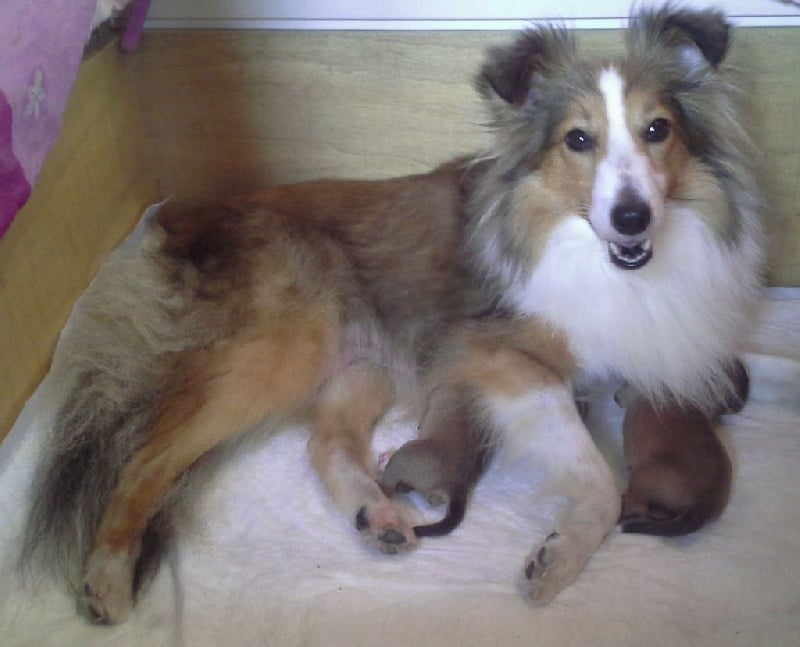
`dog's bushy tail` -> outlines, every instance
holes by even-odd
[[[143,438],[156,399],[169,374],[170,358],[190,345],[196,345],[212,334],[211,329],[198,325],[193,299],[166,258],[157,251],[160,229],[152,223],[147,245],[120,249],[111,256],[76,305],[58,343],[49,375],[42,386],[43,402],[55,412],[49,433],[45,438],[31,489],[31,505],[22,543],[22,564],[26,571],[41,565],[61,573],[72,586],[77,586],[94,535],[121,470]],[[164,501],[145,533],[134,582],[138,586],[156,567],[172,528],[172,502]]]

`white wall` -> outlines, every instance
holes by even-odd
[[[153,0],[147,26],[156,28],[237,28],[322,29],[517,29],[533,20],[560,20],[569,27],[588,28],[623,27],[631,5],[630,0],[479,0],[170,0]],[[800,26],[800,2],[776,0],[684,0],[680,4],[699,7],[713,6],[723,9],[736,24],[743,26]],[[638,5],[660,5],[663,0],[638,0]]]

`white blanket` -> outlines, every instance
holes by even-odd
[[[5,646],[182,645],[194,647],[357,645],[559,646],[800,645],[800,290],[770,291],[746,360],[752,379],[752,397],[740,415],[726,417],[721,432],[735,465],[734,490],[724,517],[689,538],[669,539],[613,533],[574,583],[549,606],[537,609],[524,599],[518,586],[526,553],[547,529],[548,501],[536,497],[536,476],[515,465],[493,465],[478,486],[463,524],[448,537],[425,539],[415,552],[398,556],[381,555],[362,545],[352,523],[333,509],[306,458],[304,430],[251,440],[230,452],[197,502],[195,523],[184,530],[152,585],[144,592],[129,622],[119,627],[94,627],[76,614],[74,601],[56,581],[21,582],[15,564],[28,484],[36,452],[46,432],[51,411],[41,391],[32,397],[0,451],[0,644]],[[600,444],[623,480],[618,408],[604,398],[591,418]],[[394,414],[378,429],[376,453],[398,446],[413,435],[413,427]]]

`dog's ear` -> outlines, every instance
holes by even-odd
[[[498,98],[510,106],[519,107],[536,102],[537,86],[548,74],[549,70],[574,54],[574,40],[565,30],[549,27],[526,30],[513,42],[507,46],[493,48],[489,51],[485,62],[476,80],[476,86],[483,96],[490,100]]]
[[[635,43],[641,39],[645,48],[657,44],[678,51],[683,65],[691,72],[710,66],[716,69],[726,56],[731,40],[731,27],[722,12],[713,9],[703,10],[676,9],[668,5],[657,10],[644,10],[631,18],[631,32]]]

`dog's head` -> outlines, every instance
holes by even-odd
[[[659,10],[646,10],[631,19],[625,58],[612,62],[577,59],[571,34],[549,26],[528,31],[507,47],[492,49],[476,83],[489,105],[497,138],[496,150],[497,176],[509,184],[535,177],[537,200],[558,204],[557,210],[585,217],[598,237],[607,244],[609,259],[618,267],[632,271],[645,266],[656,252],[654,238],[665,215],[665,204],[685,190],[687,172],[696,169],[693,160],[709,161],[717,142],[711,111],[725,109],[718,99],[718,70],[729,45],[729,25],[718,11],[675,10],[668,6]]]

